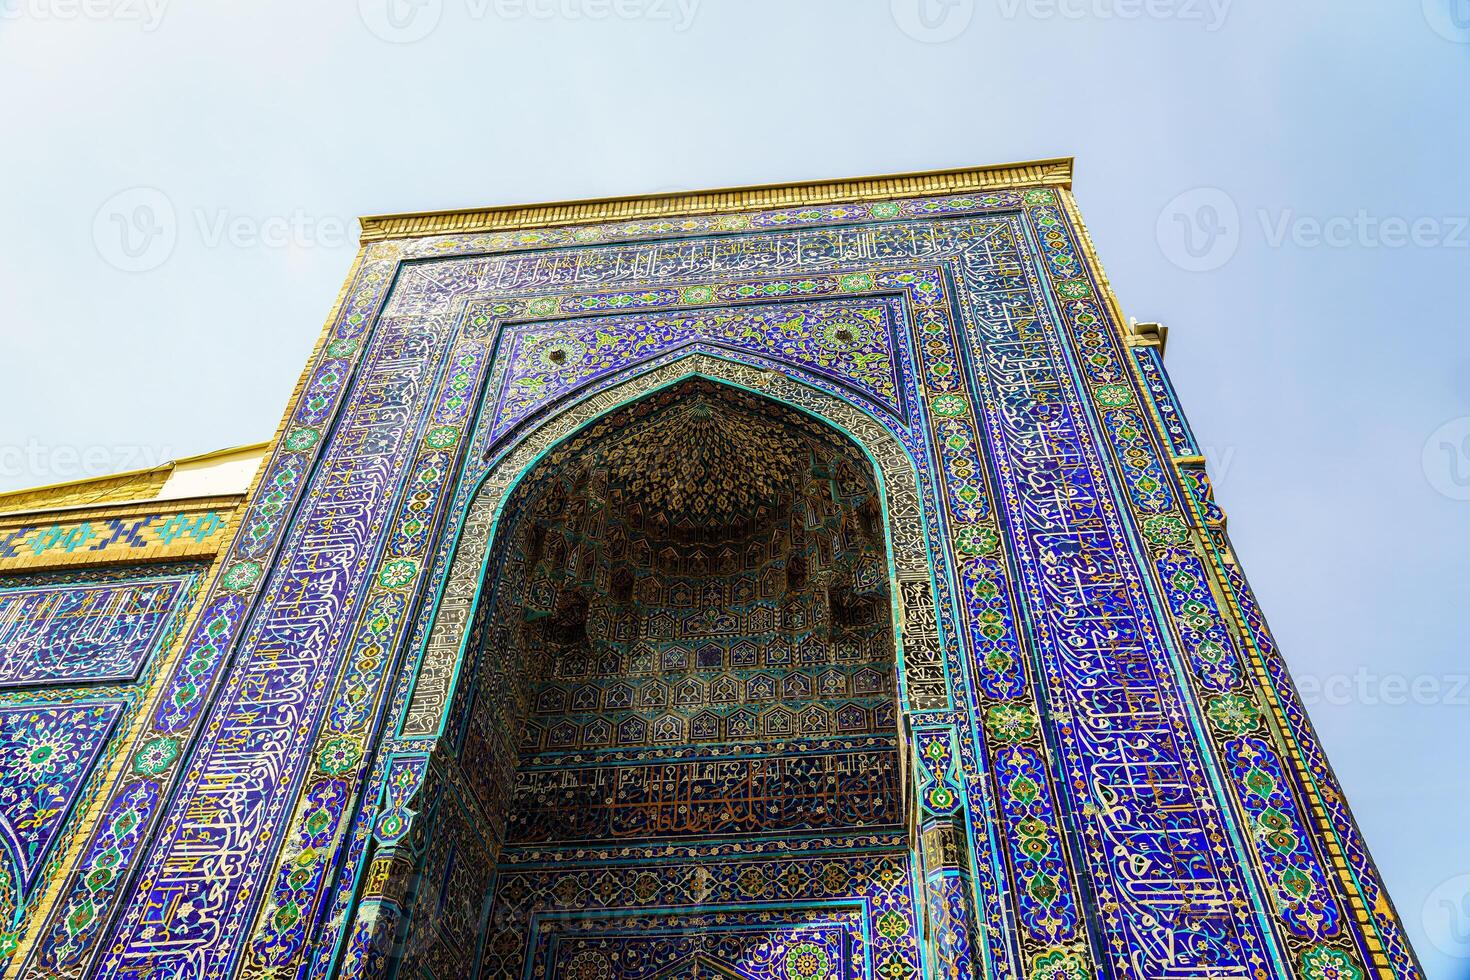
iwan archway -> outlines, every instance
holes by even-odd
[[[361,898],[346,970],[405,976],[848,978],[915,969],[948,930],[945,909],[927,916],[926,885],[968,889],[928,815],[936,875],[927,876],[914,851],[923,808],[914,803],[910,735],[902,724],[909,661],[925,691],[943,678],[914,468],[896,439],[868,415],[791,378],[701,354],[616,386],[545,422],[491,471],[473,503],[428,646],[429,660],[453,649],[452,681],[440,703],[415,698],[404,731],[443,718],[432,761],[397,833],[379,844],[380,888]],[[459,611],[464,580],[478,586],[472,614]]]
[[[40,821],[56,844],[0,948],[6,977],[681,976],[1091,979],[1419,977],[1412,952],[1236,557],[1203,462],[1162,363],[1162,330],[1127,323],[1091,251],[1071,194],[1069,160],[659,197],[368,219],[359,258],[258,476],[176,637],[137,680],[137,716],[108,738],[74,807]],[[621,438],[669,447],[679,427],[708,428],[720,452],[631,467]],[[682,483],[720,479],[723,496],[668,489]],[[179,527],[145,512],[135,530]],[[105,582],[47,580],[73,594]],[[105,609],[78,628],[110,630]],[[21,690],[24,711],[53,709]]]
[[[101,753],[73,810],[43,820],[55,854],[8,921],[6,977],[681,976],[1149,980],[1159,977],[1416,978],[1421,973],[1240,566],[1162,359],[1162,331],[1127,323],[1091,250],[1070,192],[1070,161],[691,194],[368,219],[359,258],[258,476],[174,641],[137,682],[138,711]],[[667,446],[674,420],[726,430],[718,456],[671,459],[660,472],[717,473],[734,503],[691,496],[618,461],[619,436]],[[668,398],[663,423],[634,416]]]

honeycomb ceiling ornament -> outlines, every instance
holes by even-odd
[[[807,460],[799,431],[766,413],[718,395],[702,386],[693,395],[664,409],[607,448],[599,462],[607,469],[613,504],[623,509],[636,501],[647,518],[670,527],[684,527],[708,533],[745,524],[753,515],[772,508],[791,495],[799,466]]]

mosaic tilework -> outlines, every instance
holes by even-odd
[[[964,430],[956,418],[968,408],[963,400],[942,395],[937,401],[942,413],[937,425],[948,437],[941,443],[957,477],[969,482],[954,489],[953,498],[963,517],[971,521],[986,513],[986,499],[974,492],[974,440],[962,438]],[[986,659],[998,675],[1007,678],[1000,690],[1017,690],[1013,679],[1022,661],[1003,644],[1008,632],[1005,618],[996,611],[986,612],[982,633],[993,652]],[[911,287],[927,317],[935,320],[945,308],[943,294],[935,288],[939,279],[932,274],[904,272],[865,278],[866,285]],[[927,583],[917,581],[901,583],[906,600],[912,593],[914,617],[906,617],[905,628],[916,652],[932,641],[937,647],[941,643],[933,617],[922,615],[928,592]],[[986,567],[997,544],[994,532],[981,525],[970,524],[962,533],[963,546],[979,567]],[[944,348],[931,348],[936,354],[932,378],[934,384],[954,386],[953,364],[943,359]],[[1067,895],[1065,878],[1060,880],[1061,889],[1036,887],[1025,893],[1027,901],[1054,902]],[[897,524],[892,527],[896,540],[902,543],[913,525]],[[1000,714],[1018,718],[1014,706],[1003,706]],[[824,289],[822,282],[806,282],[805,289]],[[902,565],[909,552],[900,548],[897,557]],[[1035,738],[1034,728],[1030,734],[1019,732],[1011,737]],[[997,594],[993,590],[986,597],[994,607]],[[802,398],[798,389],[786,397],[795,397],[799,405]],[[890,482],[903,471],[884,474]],[[917,666],[906,662],[906,676]],[[863,425],[852,425],[852,430],[867,431]],[[468,547],[471,555],[479,551],[476,544]],[[1075,930],[1077,918],[1074,913],[1069,920]],[[746,383],[766,384],[756,379]],[[785,291],[771,287],[772,293]]]
[[[504,533],[525,540],[497,577],[496,616],[520,621],[485,631],[497,654],[526,664],[531,674],[518,708],[508,706],[504,681],[482,685],[490,717],[473,723],[477,731],[518,730],[521,756],[510,835],[516,841],[764,832],[895,823],[898,798],[892,636],[874,490],[861,460],[849,458],[797,415],[782,424],[773,404],[690,382],[598,427],[602,442],[584,439],[554,451],[541,464],[559,470],[524,482],[509,510],[522,522]],[[494,770],[467,755],[467,768]]]
[[[88,563],[209,557],[224,544],[228,537],[230,512],[222,510],[157,511],[157,503],[145,508],[126,508],[142,512],[135,515],[102,517],[40,524],[0,519],[0,571],[24,570],[67,563]]]
[[[475,785],[481,775],[498,767],[493,764],[485,764],[483,752],[493,749],[475,748],[491,742],[494,736],[513,726],[513,721],[505,718],[513,718],[512,714],[502,714],[492,718],[492,724],[480,724],[473,721],[469,728],[469,735],[466,739],[465,744],[466,766],[466,782],[470,785]],[[821,801],[823,806],[827,804],[830,812],[822,815],[823,823],[828,823],[836,816],[846,823],[863,824],[873,823],[872,815],[842,810],[837,804],[841,804],[840,796],[830,793]],[[898,493],[892,500],[894,507],[903,512],[908,507],[906,493],[903,487],[903,473],[899,472],[889,473],[888,485]],[[482,683],[482,687],[489,691],[502,692],[513,689],[515,685],[507,685],[504,675],[501,671],[492,671]],[[880,767],[870,767],[865,770],[859,770],[848,765],[847,769],[850,776],[872,782],[874,776],[891,776],[892,766],[885,770]],[[701,827],[699,823],[686,817],[672,825],[664,827],[664,833],[668,833],[674,826],[681,826],[682,832],[687,833],[691,831],[709,833],[709,825]],[[615,414],[604,422],[588,431],[594,436],[601,430],[619,432],[627,427]],[[744,823],[744,827],[727,827],[732,832],[749,834],[754,827],[760,827],[761,820],[751,820],[751,817],[759,817],[760,814],[751,814],[747,812],[741,818]],[[476,790],[475,795],[485,799],[488,808],[500,807],[500,800],[504,797],[497,794],[494,789]],[[856,482],[849,476],[842,476],[841,467],[832,467],[832,475],[836,476],[835,485],[839,487],[844,486],[861,486],[861,482]],[[878,789],[882,791],[875,796],[885,809],[892,806],[892,790],[884,787],[882,782],[878,782]],[[710,780],[698,780],[687,784],[695,792],[707,792],[710,788]],[[827,564],[815,560],[808,569],[813,580],[821,575]],[[916,555],[913,551],[903,551],[898,557],[898,563],[902,566],[908,566]],[[691,751],[709,754],[709,749],[698,746],[690,746],[686,749],[679,746],[674,750],[686,754]],[[776,648],[771,648],[761,653],[761,646],[753,646],[758,658],[768,658]],[[779,823],[767,814],[764,823],[767,830],[776,829]],[[495,573],[495,579],[503,583],[509,573],[504,566]],[[498,639],[491,639],[490,644],[491,648],[498,649],[507,648],[507,643]],[[844,496],[844,492],[839,491],[828,491],[828,500],[835,500]],[[732,408],[738,406],[739,402],[737,399],[731,407],[727,407],[719,415],[725,417],[731,414]],[[781,656],[782,662],[792,657],[792,649],[786,649]],[[860,741],[849,738],[844,741],[848,745],[862,745]],[[865,429],[859,418],[851,420],[858,429]],[[731,652],[735,652],[735,648],[741,648],[742,642],[732,641]],[[435,948],[442,946],[453,946],[453,943],[428,943]],[[900,605],[906,615],[912,613],[907,603]],[[474,931],[468,927],[457,930],[460,934],[468,934]],[[695,561],[700,560],[696,550],[694,554],[688,555],[688,560]],[[520,486],[525,486],[529,483],[534,483],[534,478],[520,481]],[[917,663],[914,675],[918,680],[922,673]],[[882,745],[882,741],[870,738],[865,741]],[[854,494],[853,489],[846,489],[845,494],[849,497]],[[710,362],[705,369],[714,369],[716,363]],[[822,748],[823,742],[816,742],[813,746],[818,749]],[[708,578],[706,582],[712,585],[720,580],[715,578],[712,583]],[[416,935],[410,941],[410,946],[415,945]],[[651,621],[660,615],[654,612],[654,616],[650,616]],[[513,607],[519,610],[520,604],[513,604]],[[867,795],[873,796],[872,790],[867,790]],[[669,391],[678,391],[679,385]],[[475,718],[481,717],[481,713],[475,713]],[[548,455],[545,460],[550,461],[552,457]],[[475,626],[476,631],[483,628],[480,626]],[[844,660],[851,661],[850,654]],[[442,920],[434,919],[435,925]],[[910,545],[904,544],[903,548],[910,548]],[[541,472],[542,467],[538,467],[537,472]],[[823,548],[817,548],[817,552],[821,552]],[[800,657],[800,652],[796,652],[797,657]],[[887,737],[891,742],[891,734]],[[891,753],[891,748],[885,750]],[[443,836],[441,831],[437,836]],[[859,669],[857,673],[864,673]],[[501,753],[507,749],[500,749]],[[705,625],[700,629],[706,629]],[[914,654],[921,652],[916,650]],[[673,813],[672,807],[669,813]],[[903,537],[907,540],[907,535]],[[471,757],[474,761],[469,761]]]
[[[4,775],[0,791],[0,843],[6,858],[6,867],[0,871],[0,905],[13,910],[22,905],[50,849],[69,816],[78,795],[112,733],[123,706],[113,701],[84,705],[38,705],[0,708],[0,770]]]
[[[687,925],[675,916],[651,916],[636,920],[620,919],[600,923],[593,921],[582,923],[587,932],[578,935],[575,926],[553,937],[543,955],[550,976],[601,977],[611,980],[642,980],[646,978],[726,978],[733,976],[758,980],[834,980],[855,975],[852,960],[857,941],[853,924],[835,916],[790,925],[757,927],[719,924],[715,916],[706,915]]]
[[[67,869],[60,863],[81,817],[94,802],[100,768],[119,749],[117,736],[135,713],[149,678],[180,628],[203,571],[200,565],[120,566],[106,570],[36,574],[0,578],[0,766],[0,955],[11,955],[33,914],[35,903],[46,882]]]
[[[0,588],[0,688],[31,685],[135,680],[193,583],[192,574],[93,585],[63,584],[27,588]]]
[[[893,349],[896,314],[892,300],[876,299],[745,307],[713,307],[641,320],[630,330],[608,331],[604,316],[561,321],[552,326],[529,325],[510,328],[502,339],[492,431],[497,437],[557,395],[625,368],[629,364],[697,341],[763,349],[774,359],[806,367],[858,388],[901,416]],[[738,289],[691,286],[679,298],[693,302],[743,298]],[[502,312],[493,303],[486,309],[472,309],[466,315],[490,318]]]
[[[969,977],[977,975],[975,921],[972,909],[973,882],[963,821],[948,818],[930,819],[926,817],[919,826],[919,849],[922,859],[926,902],[924,909],[930,941],[932,975],[940,977]]]
[[[1323,903],[1321,884],[1328,858],[1359,868],[1372,865],[1360,837],[1344,832],[1352,823],[1345,799],[1313,733],[1293,683],[1233,551],[1201,458],[1176,458],[1176,469],[1192,500],[1188,519],[1202,543],[1211,582],[1218,588],[1220,613],[1235,627],[1232,633],[1245,653],[1244,666],[1262,679],[1260,700],[1230,693],[1209,702],[1211,721],[1229,740],[1226,751],[1233,760],[1256,849],[1275,884],[1271,899],[1297,935],[1309,937],[1338,932],[1337,909]],[[1366,935],[1376,971],[1388,975],[1418,975],[1412,951],[1382,923],[1394,916],[1386,892],[1375,878],[1361,880],[1366,906],[1353,909]],[[1289,782],[1327,816],[1319,825],[1330,835],[1321,849],[1323,865],[1299,834],[1305,823],[1280,787]],[[1300,958],[1304,975],[1355,975],[1356,963],[1343,951],[1322,945],[1307,945]],[[1171,388],[1155,391],[1161,416],[1182,415]],[[1248,736],[1272,726],[1288,734],[1283,743],[1272,745]],[[1222,688],[1236,678],[1227,673]]]
[[[755,980],[844,980],[915,975],[919,968],[912,878],[906,854],[891,847],[863,855],[764,857],[715,856],[687,850],[645,868],[504,869],[497,891],[499,905],[491,912],[481,960],[482,976],[582,976],[637,977],[687,976],[693,960],[708,968],[733,968],[733,976]],[[616,917],[594,909],[622,909]]]
[[[894,824],[899,790],[895,753],[890,748],[867,752],[809,753],[765,759],[732,759],[629,766],[521,773],[509,835],[512,842],[664,838],[691,834],[778,833],[821,831],[837,827]]]
[[[1024,716],[1017,716],[1012,712],[1002,711],[995,714],[995,720],[1006,719],[1007,726],[1005,730],[1008,738],[1027,737],[1027,732],[1033,729],[1017,725],[1014,720],[1024,720]],[[1047,903],[1053,901],[1056,894],[1052,887],[1042,887],[1042,882],[1049,882],[1054,879],[1046,878],[1036,879],[1037,883],[1029,891],[1033,898],[1045,896]],[[976,543],[968,545],[973,551],[984,547],[984,538],[975,538]],[[1030,802],[1031,796],[1029,790],[1019,793],[1018,801]],[[1052,918],[1043,916],[1037,920],[1039,924],[1057,922]],[[1061,956],[1065,961],[1075,955],[1070,953],[1064,955],[1059,953],[1052,957]],[[1074,915],[1071,920],[1071,928],[1075,929],[1077,920]],[[968,507],[974,507],[972,500],[962,501]],[[1043,925],[1042,928],[1054,928],[1050,925]],[[1060,920],[1065,925],[1067,920]]]
[[[1161,352],[1157,345],[1142,345],[1133,347],[1132,352],[1143,386],[1158,417],[1170,451],[1176,457],[1190,457],[1199,455],[1198,445],[1185,417],[1178,407],[1177,397],[1165,371]]]
[[[494,592],[476,622],[479,696],[469,704],[459,760],[439,777],[464,791],[444,794],[421,860],[435,904],[428,915],[415,907],[404,944],[405,963],[447,974],[463,973],[474,920],[446,928],[444,907],[480,908],[484,900],[442,856],[478,846],[472,824],[499,850],[501,832],[524,863],[528,847],[561,847],[566,858],[615,840],[623,863],[662,875],[661,862],[636,845],[694,838],[745,842],[733,846],[758,855],[772,834],[796,837],[898,825],[902,793],[895,733],[892,636],[887,619],[886,577],[873,568],[878,527],[867,466],[802,415],[706,382],[687,381],[614,415],[546,455],[508,503]],[[600,917],[623,904],[606,876],[577,916],[582,925],[600,922],[568,961],[566,944],[538,953],[501,938],[502,958],[547,959],[550,969],[661,971],[723,968],[733,957],[744,971],[806,969],[813,975],[863,976],[861,908],[844,914],[849,927],[824,938],[808,914],[794,939],[771,911],[754,914],[738,906],[703,918],[695,935],[673,930],[651,943],[649,933],[672,928],[665,913],[619,940]],[[759,471],[731,463],[746,447],[721,439],[719,429],[736,423],[768,449]],[[881,920],[895,939],[912,931],[910,918]],[[635,900],[654,878],[625,869]],[[509,899],[519,880],[500,873],[493,894]],[[707,855],[698,856],[696,877],[717,874]],[[740,509],[722,506],[730,496],[746,500]]]
[[[492,977],[558,954],[533,950],[531,923],[603,909],[659,915],[726,910],[747,926],[762,902],[862,900],[869,912],[863,975],[910,975],[941,962],[995,977],[1416,977],[1417,971],[1362,845],[1226,562],[1189,512],[1203,490],[1180,482],[1152,386],[1140,378],[1060,190],[1034,190],[421,240],[369,248],[306,383],[219,585],[185,660],[199,666],[165,724],[190,731],[227,644],[235,653],[208,731],[155,842],[135,860],[140,876],[94,962],[86,942],[58,952],[55,972],[137,976],[181,966],[189,976],[363,973],[401,955],[405,969],[479,962]],[[501,506],[540,454],[593,420],[678,379],[683,364],[842,426],[877,464],[901,645],[898,702],[915,732],[949,731],[953,761],[918,785],[953,780],[965,867],[945,865],[940,847],[915,860],[900,837],[891,863],[836,833],[807,838],[824,855],[816,863],[788,838],[703,844],[687,865],[627,848],[586,846],[576,865],[534,870],[484,837],[486,816],[453,770],[479,678],[461,655],[492,639],[495,622],[474,617]],[[828,301],[880,298],[890,313],[894,400],[851,361],[818,366],[772,350],[771,335],[733,336],[705,326],[684,345],[561,384],[574,348],[548,346],[533,418],[497,438],[487,404],[502,322],[553,338],[560,323],[598,313],[613,336],[701,308],[806,303],[815,319]],[[919,894],[940,946],[917,946]],[[433,752],[428,770],[395,767],[391,760]],[[410,949],[392,951],[393,921],[407,921]],[[386,813],[402,825],[380,839],[373,830]],[[391,278],[401,256],[414,256],[413,275]],[[888,869],[855,886],[855,865]]]

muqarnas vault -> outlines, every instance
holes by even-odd
[[[884,978],[1357,980],[1419,977],[1417,964],[1234,555],[1199,452],[1162,366],[1163,331],[1126,321],[1095,260],[1070,194],[1070,161],[705,193],[368,219],[349,280],[247,493],[181,510],[154,475],[9,500],[0,578],[0,892],[6,976],[130,978],[439,978],[825,980]]]

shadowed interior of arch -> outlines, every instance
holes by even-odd
[[[881,516],[871,471],[858,449],[828,427],[767,400],[707,381],[692,380],[621,410],[543,459],[509,503],[500,526],[491,599],[482,605],[480,679],[466,744],[492,748],[500,786],[484,788],[505,814],[504,840],[511,844],[737,833],[778,833],[834,826],[880,826],[897,822],[893,645]],[[842,778],[854,766],[868,779]]]
[[[580,848],[806,836],[897,829],[902,823],[893,621],[883,515],[873,470],[861,450],[840,432],[796,410],[725,385],[693,377],[624,407],[550,450],[519,484],[502,512],[470,641],[474,682],[452,729],[480,831],[501,863],[549,860]],[[496,948],[492,935],[483,963],[493,976],[522,953]],[[762,942],[786,948],[794,938],[771,936],[741,954],[760,957]],[[720,949],[683,946],[678,954],[722,957]]]

